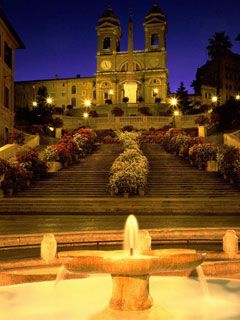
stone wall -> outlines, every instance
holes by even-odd
[[[230,134],[224,134],[224,144],[231,146],[233,146],[239,148],[240,148],[240,130],[235,132],[234,132]]]
[[[26,135],[26,142],[21,146],[17,144],[7,144],[0,148],[0,158],[5,159],[3,160],[8,160],[11,158],[15,157],[18,152],[28,149],[37,147],[39,145],[39,141],[40,139],[38,135],[34,136],[30,135]]]

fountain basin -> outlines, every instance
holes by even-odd
[[[89,251],[69,252],[59,253],[59,257],[65,260],[64,266],[69,271],[75,273],[104,273],[111,274],[112,278],[112,296],[109,303],[110,308],[117,310],[126,310],[130,311],[143,310],[151,308],[153,301],[149,292],[149,279],[151,274],[166,271],[193,270],[202,263],[204,259],[204,255],[198,253],[194,250],[171,249],[173,250],[152,250],[144,251],[144,254],[136,252],[132,257],[128,251],[115,251],[107,252]]]
[[[203,295],[200,287],[200,283],[196,280],[185,278],[164,277],[154,276],[150,278],[151,295],[155,302],[154,306],[147,310],[143,311],[123,311],[113,310],[107,307],[107,302],[111,296],[112,284],[111,277],[106,275],[93,275],[87,279],[71,280],[67,280],[60,282],[55,291],[53,282],[47,282],[9,286],[0,288],[0,320],[41,320],[45,319],[50,320],[120,320],[163,320],[191,320],[195,319],[208,320],[219,320],[240,319],[240,313],[239,303],[240,299],[240,282],[226,279],[221,280],[215,279],[208,280],[211,297],[207,298]]]

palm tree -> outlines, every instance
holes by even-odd
[[[213,37],[209,39],[208,45],[207,47],[208,55],[212,60],[216,60],[217,64],[217,70],[216,89],[216,93],[218,97],[220,94],[220,90],[221,82],[220,75],[221,57],[232,48],[232,44],[230,39],[228,35],[225,34],[225,32],[216,32],[213,36]],[[218,104],[220,103],[220,99],[218,99]]]
[[[225,32],[216,32],[213,36],[213,37],[209,39],[209,42],[207,47],[208,55],[211,59],[214,59],[220,57],[232,48],[232,44],[228,35],[225,34]]]

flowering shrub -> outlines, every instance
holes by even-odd
[[[115,117],[119,117],[123,116],[124,112],[120,107],[117,107],[113,108],[111,112]]]
[[[148,162],[146,157],[142,153],[140,149],[139,142],[139,134],[134,132],[119,132],[118,135],[119,139],[122,143],[125,149],[114,162],[110,170],[110,176],[109,187],[112,193],[117,194],[129,193],[132,194],[137,194],[140,188],[144,188],[147,182],[148,168]]]
[[[106,136],[102,138],[102,142],[106,144],[119,143],[119,141],[118,137],[113,137],[109,135]]]
[[[12,131],[9,136],[10,143],[16,143],[21,145],[23,144],[25,139],[24,137],[24,133],[19,131]]]
[[[232,178],[235,184],[239,189],[240,185],[240,159],[238,160],[236,160],[233,164],[233,178]]]
[[[6,160],[2,159],[0,159],[0,175],[4,175],[5,174],[7,169],[6,170],[8,163]]]
[[[163,140],[163,138],[165,134],[165,132],[163,131],[149,131],[149,132],[142,134],[141,139],[142,142],[149,143],[157,143],[161,144]]]
[[[51,145],[49,146],[44,150],[44,154],[43,156],[44,160],[48,162],[53,161],[60,161],[57,149],[55,145]]]
[[[20,165],[32,174],[32,178],[33,180],[37,180],[46,175],[47,173],[47,166],[45,161],[40,160],[37,151],[33,150],[29,150],[29,151],[18,154],[16,158]]]
[[[217,155],[217,159],[220,172],[224,175],[229,178],[233,178],[233,177],[235,173],[235,162],[239,160],[240,160],[240,154],[239,149],[236,148],[231,146],[230,146],[225,145],[218,149]]]
[[[207,166],[207,161],[214,160],[216,161],[216,156],[218,148],[217,146],[210,143],[204,143],[199,146],[196,156],[195,164],[199,167],[197,168],[205,169]]]

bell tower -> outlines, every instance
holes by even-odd
[[[144,26],[145,36],[145,50],[146,52],[157,51],[166,51],[166,40],[167,24],[165,15],[162,10],[159,6],[157,2],[155,1],[152,7],[148,13],[145,18]]]
[[[113,54],[119,51],[120,51],[120,45],[121,31],[120,22],[118,18],[115,14],[110,6],[109,6],[105,12],[102,15],[98,21],[98,24],[96,30],[97,30],[98,44],[97,55],[106,55]]]

